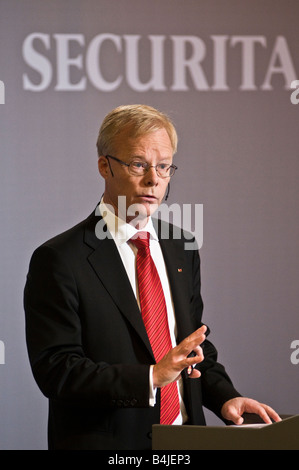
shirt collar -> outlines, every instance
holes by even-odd
[[[133,225],[129,224],[122,219],[115,215],[115,213],[111,211],[109,206],[104,203],[102,199],[99,205],[99,209],[102,216],[112,237],[117,245],[120,246],[125,243],[129,240],[140,231],[146,231],[150,233],[150,239],[158,241],[158,237],[153,224],[151,217],[149,217],[148,221],[145,227],[141,230],[137,230]]]

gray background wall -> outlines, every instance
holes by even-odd
[[[298,194],[299,159],[298,152],[298,130],[299,106],[291,102],[291,81],[299,79],[298,28],[299,3],[295,0],[183,0],[100,0],[74,1],[0,0],[0,79],[5,86],[5,104],[0,105],[0,221],[0,449],[46,449],[47,401],[41,394],[32,378],[25,345],[22,297],[29,260],[33,250],[45,240],[78,222],[93,210],[103,191],[103,183],[98,175],[95,145],[98,129],[105,114],[119,104],[142,102],[157,107],[170,114],[176,125],[180,139],[176,160],[179,170],[172,182],[169,203],[203,204],[203,244],[201,248],[205,321],[211,328],[213,341],[218,347],[220,359],[226,366],[240,392],[268,403],[282,413],[298,413],[299,328],[298,307]],[[152,69],[152,47],[155,51],[157,69]],[[208,424],[221,423],[208,412]],[[138,61],[134,61],[134,43],[139,47]],[[29,46],[32,33],[41,35]]]

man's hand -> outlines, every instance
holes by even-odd
[[[193,366],[201,362],[204,358],[202,349],[200,345],[205,339],[205,333],[207,328],[204,324],[203,326],[184,339],[181,343],[167,353],[153,368],[153,386],[156,388],[162,387],[178,379],[181,373],[181,371],[189,366]],[[192,378],[198,378],[201,374],[197,369],[193,369],[189,377]],[[187,356],[192,352],[196,353],[192,358]]]
[[[221,410],[221,413],[224,419],[231,421],[238,426],[244,422],[242,417],[243,413],[253,413],[258,415],[262,418],[264,422],[269,424],[272,423],[271,419],[277,422],[282,420],[277,413],[270,407],[255,400],[247,398],[242,397],[238,397],[225,402]]]

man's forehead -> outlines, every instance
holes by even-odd
[[[131,153],[131,151],[136,151],[140,150],[140,152],[146,151],[148,147],[156,148],[158,150],[164,149],[168,153],[172,156],[172,146],[167,131],[163,128],[149,132],[145,132],[141,134],[134,135],[130,132],[126,130],[120,132],[115,141],[115,146],[119,149]]]

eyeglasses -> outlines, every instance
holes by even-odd
[[[165,163],[161,163],[157,165],[151,165],[145,162],[139,161],[133,161],[129,163],[123,161],[117,158],[110,155],[105,155],[109,163],[109,158],[114,160],[118,162],[123,165],[127,166],[130,174],[136,176],[143,176],[148,172],[151,167],[155,168],[158,176],[162,178],[172,177],[178,168],[173,164],[170,165]],[[109,164],[110,170],[113,176],[113,173]]]

